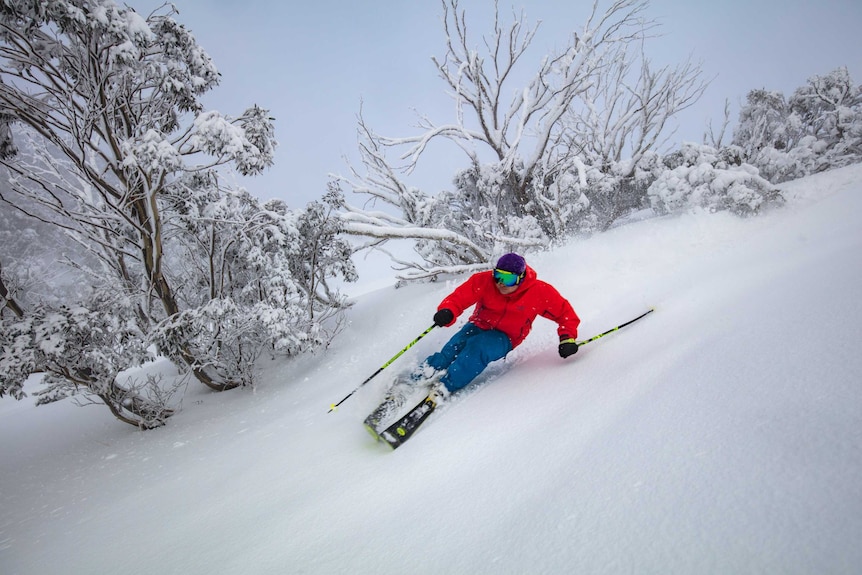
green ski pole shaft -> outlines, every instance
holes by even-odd
[[[586,340],[580,341],[577,342],[578,346],[581,346],[601,338],[633,323],[644,317],[655,310],[652,308],[646,312],[637,317],[622,324],[606,331],[598,335],[592,337]]]
[[[353,395],[357,391],[391,364],[431,331],[432,329],[436,327],[436,323],[432,325],[412,341],[364,381],[346,396],[336,403],[330,406],[329,412],[333,411],[345,401]]]

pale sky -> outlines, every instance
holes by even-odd
[[[275,166],[259,177],[240,182],[261,200],[276,197],[286,200],[291,207],[301,207],[325,193],[328,172],[348,173],[344,155],[356,163],[356,118],[362,101],[367,124],[383,135],[400,137],[417,134],[415,109],[441,124],[454,120],[452,103],[430,60],[445,53],[440,0],[317,0],[313,2],[245,0],[173,0],[179,11],[178,20],[190,29],[221,71],[222,83],[204,99],[207,107],[235,117],[254,103],[270,110],[276,121],[277,154]],[[679,117],[679,126],[673,141],[701,141],[708,122],[720,125],[725,98],[731,101],[733,122],[748,91],[757,88],[782,91],[787,97],[810,77],[846,65],[856,85],[862,83],[862,3],[857,0],[711,0],[652,0],[646,15],[660,22],[662,36],[648,41],[645,49],[656,65],[676,65],[691,57],[712,82],[700,102]],[[567,42],[572,32],[581,30],[592,2],[567,0],[499,0],[506,24],[513,10],[525,13],[528,23],[542,22],[533,44],[536,59]],[[456,170],[467,166],[464,153],[438,145],[433,158],[405,181],[431,193],[447,187]],[[476,40],[492,30],[493,0],[460,0]],[[160,1],[128,0],[129,4],[145,14]]]

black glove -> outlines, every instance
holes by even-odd
[[[562,358],[566,358],[570,356],[575,354],[578,350],[578,345],[575,339],[570,337],[566,335],[562,335],[560,339],[559,350],[559,354]]]
[[[451,310],[447,309],[442,309],[437,311],[433,317],[434,324],[439,327],[443,327],[448,325],[452,323],[454,319],[454,314]]]

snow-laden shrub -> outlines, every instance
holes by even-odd
[[[115,292],[104,291],[91,297],[89,302],[72,305],[40,305],[28,310],[22,318],[4,321],[0,337],[0,396],[7,394],[19,399],[23,397],[22,383],[34,372],[43,373],[42,386],[36,394],[38,405],[74,396],[85,402],[97,400],[106,405],[118,419],[143,428],[159,427],[174,413],[169,404],[173,389],[163,388],[159,380],[151,378],[144,382],[120,381],[119,376],[124,370],[151,361],[147,338],[136,326],[136,311],[131,300]]]
[[[327,341],[334,334],[322,324],[346,308],[345,299],[327,283],[336,276],[350,282],[356,280],[356,271],[350,259],[350,245],[340,237],[340,220],[333,214],[339,198],[327,197],[325,202],[312,202],[303,210],[290,210],[282,200],[272,200],[263,204],[245,190],[212,190],[193,178],[177,188],[170,205],[177,215],[171,222],[179,228],[169,244],[171,268],[188,288],[181,291],[186,308],[160,323],[155,339],[164,351],[180,359],[190,346],[207,359],[203,362],[245,385],[253,383],[252,360],[268,349],[285,355],[301,353]],[[189,261],[205,261],[209,264],[203,269],[182,265]]]
[[[757,169],[747,164],[735,165],[727,160],[734,152],[723,153],[708,146],[688,144],[667,158],[667,166],[675,166],[662,173],[647,191],[652,208],[659,214],[675,213],[692,208],[702,208],[711,211],[729,211],[738,215],[753,215],[767,205],[779,204],[783,202],[780,192],[758,174]]]
[[[769,181],[775,183],[779,183],[796,179],[828,169],[833,163],[829,156],[829,144],[810,135],[801,138],[798,144],[789,150],[779,150],[769,144],[757,152],[752,161],[758,168],[760,175]]]
[[[536,215],[530,212],[530,206],[521,202],[508,172],[499,164],[483,164],[471,167],[456,174],[453,183],[456,191],[445,191],[433,196],[426,196],[416,203],[415,224],[427,228],[443,229],[457,233],[488,253],[492,254],[538,246],[547,245],[548,240]],[[416,244],[417,252],[428,262],[433,262],[439,266],[455,266],[475,263],[475,254],[465,245],[454,244],[438,238],[419,239]]]
[[[561,172],[552,177],[542,177],[544,187],[538,195],[552,225],[554,230],[552,237],[559,238],[592,230],[595,226],[594,214],[590,211],[591,203],[587,195],[586,175],[581,165]]]
[[[862,160],[862,87],[855,86],[845,66],[822,76],[813,76],[787,100],[782,93],[755,89],[748,94],[746,105],[740,110],[739,124],[734,133],[733,143],[742,149],[746,161],[758,168],[761,176],[776,184],[833,168],[841,167]]]
[[[653,152],[645,152],[636,162],[632,160],[606,163],[598,159],[588,163],[576,157],[567,168],[543,178],[544,187],[537,196],[546,215],[553,224],[552,239],[564,239],[573,235],[587,234],[607,230],[621,219],[648,206],[646,190],[662,170],[661,157]]]

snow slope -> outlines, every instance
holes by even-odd
[[[458,281],[375,291],[358,298],[347,328],[324,354],[268,363],[257,389],[211,395],[191,383],[181,412],[163,429],[139,433],[112,419],[104,408],[0,401],[0,574],[326,574],[719,573],[848,574],[862,572],[862,315],[862,166],[855,166],[784,185],[789,205],[764,217],[743,220],[724,214],[697,214],[641,221],[530,259],[540,276],[559,287],[582,317],[582,340],[655,307],[657,311],[634,325],[588,345],[565,362],[557,356],[554,324],[540,319],[528,340],[480,379],[480,383],[433,416],[408,444],[394,452],[372,441],[360,424],[379,398],[387,376],[439,347],[454,330],[438,328],[332,414],[327,410],[429,325],[437,303]]]

